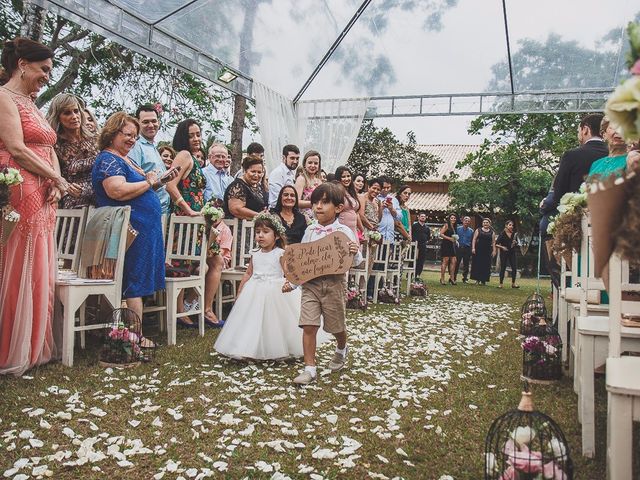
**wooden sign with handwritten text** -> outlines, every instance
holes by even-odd
[[[291,283],[298,285],[323,275],[346,273],[352,265],[353,255],[349,253],[349,238],[343,232],[334,232],[316,241],[306,243],[287,245],[284,257],[286,277]]]

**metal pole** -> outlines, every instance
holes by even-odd
[[[540,294],[540,277],[541,255],[541,251],[542,247],[541,238],[541,232],[539,232],[539,244],[538,248],[537,269],[537,278],[536,293]]]

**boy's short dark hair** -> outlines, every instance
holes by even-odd
[[[599,136],[601,131],[601,125],[603,118],[603,113],[592,113],[594,114],[589,114],[582,118],[579,125],[581,128],[587,126],[590,131],[592,136]]]
[[[325,182],[315,188],[311,195],[310,200],[312,204],[318,203],[323,199],[337,207],[344,204],[345,190],[341,184],[329,182]]]

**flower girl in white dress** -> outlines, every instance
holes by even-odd
[[[235,358],[246,358],[263,360],[302,356],[302,331],[298,326],[301,301],[301,293],[298,288],[286,294],[281,291],[285,282],[282,257],[286,243],[285,230],[277,217],[265,212],[257,215],[254,219],[255,241],[259,249],[254,252],[240,285],[236,301],[214,345],[214,349],[224,355]]]

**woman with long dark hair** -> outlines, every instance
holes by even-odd
[[[363,230],[361,222],[358,213],[360,206],[357,194],[352,179],[352,175],[348,167],[344,166],[338,166],[335,172],[335,180],[341,184],[345,190],[344,207],[338,218],[340,223],[348,227],[353,231],[354,235],[358,238],[358,232]]]
[[[490,280],[491,268],[491,259],[496,255],[495,234],[492,228],[490,219],[484,218],[482,222],[482,226],[475,231],[472,241],[472,252],[471,279],[476,281],[477,284],[485,285]]]
[[[517,264],[516,259],[518,243],[517,239],[517,235],[514,231],[514,222],[510,220],[506,222],[504,229],[497,238],[495,246],[499,249],[500,269],[499,284],[498,288],[503,288],[503,283],[507,265],[511,267],[512,288],[520,288],[516,283],[517,269]]]
[[[395,222],[396,233],[400,235],[402,240],[409,242],[411,241],[410,213],[407,204],[408,201],[412,192],[411,188],[407,185],[403,185],[397,190],[396,197],[400,206],[400,211],[402,215],[402,220]]]
[[[306,217],[299,211],[298,204],[298,195],[296,189],[291,185],[285,185],[280,192],[275,206],[270,212],[277,215],[284,227],[288,244],[300,243],[306,229],[307,225]]]

